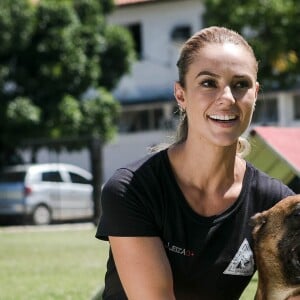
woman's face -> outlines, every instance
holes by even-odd
[[[186,110],[188,118],[188,139],[201,139],[219,146],[228,146],[236,143],[237,139],[247,128],[250,123],[257,95],[259,85],[256,81],[256,63],[254,59],[248,51],[243,46],[235,45],[231,43],[223,44],[209,44],[201,49],[190,66],[185,77],[185,88],[181,87],[179,83],[175,83],[175,95],[179,105]]]

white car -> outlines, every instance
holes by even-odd
[[[92,176],[88,171],[73,165],[57,163],[51,164],[20,165],[6,168],[0,173],[0,218],[10,216],[21,216],[37,225],[49,224],[53,221],[84,219],[92,219],[93,215],[93,188],[91,182]]]

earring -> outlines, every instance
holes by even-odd
[[[186,109],[183,107],[179,105],[179,110],[181,114],[185,114],[186,113]]]
[[[183,121],[187,118],[186,109],[179,105],[178,108],[179,106],[179,113],[180,111],[179,116],[180,122],[185,122]]]

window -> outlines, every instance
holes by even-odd
[[[181,26],[177,26],[172,30],[171,35],[171,37],[172,41],[177,42],[182,42],[189,38],[191,35],[191,27],[188,25],[179,25]]]
[[[69,173],[72,183],[86,184],[90,184],[90,181],[80,175],[75,173],[69,172]]]
[[[61,182],[63,181],[59,172],[57,171],[50,171],[48,172],[43,172],[42,175],[42,181],[47,182]]]
[[[19,171],[21,172],[15,171],[17,172],[9,172],[9,171],[0,174],[0,182],[23,182],[25,177],[25,172]]]
[[[148,130],[152,130],[161,128],[162,124],[163,114],[163,110],[160,108],[151,108],[147,109],[143,109],[135,111],[127,111],[121,115],[119,123],[119,130],[122,132],[135,132]]]
[[[276,123],[278,122],[278,110],[277,99],[275,98],[273,99],[259,99],[256,103],[255,112],[254,110],[253,118],[252,122],[255,123],[263,124]]]
[[[296,97],[295,95],[293,101],[294,107],[294,119],[296,120],[300,120],[300,95],[296,95]]]
[[[142,45],[142,34],[141,25],[138,23],[134,23],[136,24],[131,24],[126,26],[127,28],[130,32],[133,38],[134,42],[135,50],[138,58],[141,59],[142,57],[143,48]]]

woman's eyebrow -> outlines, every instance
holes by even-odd
[[[208,71],[201,71],[194,77],[197,78],[201,76],[209,76],[218,78],[221,77],[221,76],[215,73]],[[244,79],[251,78],[248,74],[237,74],[239,75],[235,75],[234,78],[241,79],[246,78]]]
[[[242,74],[240,75],[235,75],[234,78],[246,78],[250,77],[250,76],[246,74]]]
[[[194,77],[196,78],[204,75],[205,76],[220,77],[220,76],[212,72],[208,71],[201,71]]]

